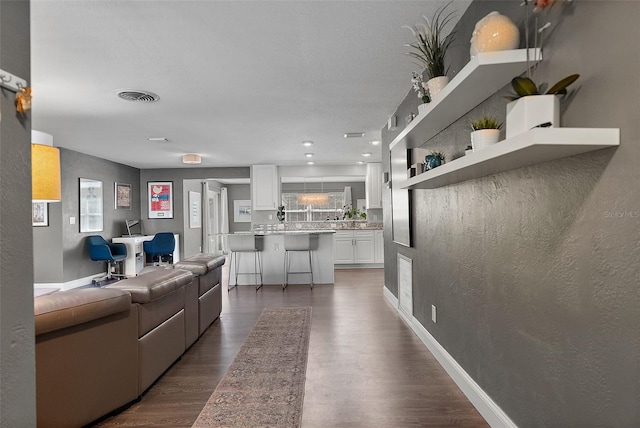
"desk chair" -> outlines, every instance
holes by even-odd
[[[253,275],[255,280],[256,291],[260,289],[263,285],[262,268],[262,261],[260,252],[256,245],[256,239],[254,234],[230,234],[228,237],[228,245],[230,253],[230,262],[228,284],[228,291],[234,288],[238,285],[238,275]],[[254,257],[254,268],[252,272],[239,273],[240,263],[240,255],[243,253],[253,253]],[[233,265],[235,273],[235,283],[232,287],[230,280],[231,276],[231,266]],[[260,282],[258,285],[258,275],[260,278]],[[235,257],[235,265],[234,262],[234,255]]]
[[[114,263],[123,262],[127,256],[126,244],[116,243],[109,243],[101,235],[93,235],[87,237],[90,258],[94,261],[107,262],[107,275],[103,278],[91,281],[95,284],[99,283],[102,280],[111,280],[115,277],[124,277],[124,274],[117,273],[113,273]]]
[[[310,274],[310,286],[313,290],[313,268],[312,270],[311,243],[310,234],[284,234],[284,241],[285,256],[284,261],[284,279],[282,287],[284,291],[288,285],[288,276],[291,274]],[[291,252],[307,252],[309,264],[309,271],[290,271],[291,257]]]
[[[163,261],[170,265],[173,263],[173,253],[175,249],[175,238],[173,232],[162,232],[154,235],[152,240],[143,242],[143,250],[145,254],[149,254],[151,257],[151,261],[155,266],[157,258],[157,265],[163,265]]]

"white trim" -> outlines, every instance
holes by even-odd
[[[413,331],[437,360],[447,373],[470,401],[491,427],[510,428],[517,428],[517,426],[509,417],[455,360],[422,325],[414,316],[409,325]],[[396,310],[403,320],[407,321],[403,313],[399,309],[398,304],[398,300],[385,285],[383,288],[383,295],[387,300]]]
[[[398,308],[399,302],[395,295],[388,289],[386,285],[384,285],[383,288],[383,295],[387,300],[388,302],[393,308],[397,310]]]
[[[55,287],[60,288],[61,291],[65,291],[83,286],[92,284],[92,280],[96,278],[102,278],[107,275],[106,270],[105,272],[91,275],[86,277],[62,283],[34,283],[34,288],[46,288]]]

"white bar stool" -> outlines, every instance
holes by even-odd
[[[230,261],[228,285],[228,291],[234,288],[238,285],[238,275],[253,275],[255,280],[256,291],[260,289],[263,285],[262,268],[262,261],[260,252],[256,245],[256,237],[252,234],[230,234],[228,237],[228,243],[230,254]],[[254,257],[254,268],[253,272],[239,272],[240,264],[240,255],[243,253],[253,253]],[[231,276],[231,268],[233,265],[235,272],[235,283],[232,287],[230,280]],[[260,278],[260,283],[258,283],[258,275]],[[234,262],[234,254],[235,256],[235,265]]]
[[[284,271],[283,292],[288,285],[288,276],[291,274],[310,274],[310,286],[313,290],[313,275],[311,249],[311,243],[310,234],[284,234],[284,241],[285,256],[284,261]],[[308,252],[309,267],[309,271],[290,271],[291,257],[290,252]]]

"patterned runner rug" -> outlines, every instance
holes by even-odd
[[[301,421],[311,321],[311,307],[296,308],[268,308],[264,309],[253,330],[243,345],[231,366],[212,394],[193,426],[198,428],[211,427],[257,428],[262,427],[299,427]]]

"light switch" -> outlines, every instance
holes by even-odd
[[[70,216],[69,219],[70,224],[69,222],[69,224],[72,225],[76,224],[76,217],[74,216]]]

